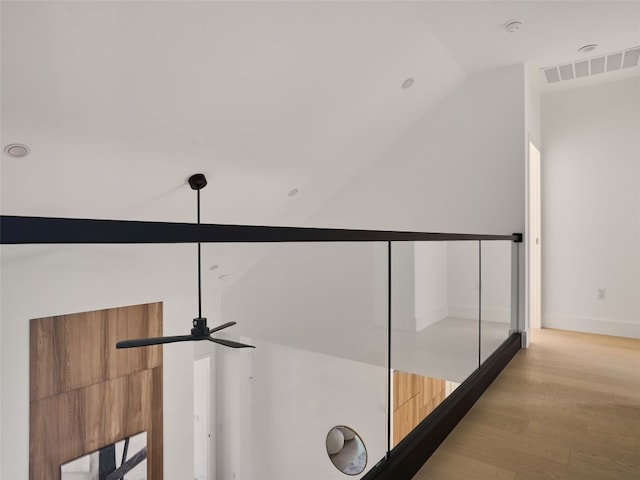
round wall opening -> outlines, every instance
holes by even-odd
[[[367,453],[365,445],[361,438],[354,430],[349,427],[341,425],[332,428],[328,433],[326,439],[326,447],[327,453],[334,466],[343,473],[349,475],[357,475],[363,472],[367,463]]]

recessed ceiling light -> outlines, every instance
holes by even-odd
[[[298,194],[299,190],[297,188],[293,188],[295,189],[291,189],[288,193],[288,196],[294,196]]]
[[[596,44],[590,44],[583,46],[578,49],[578,52],[584,53],[593,51],[599,46]]]
[[[20,158],[25,157],[29,154],[30,150],[26,145],[20,144],[10,144],[5,146],[4,150],[7,155],[14,158]]]
[[[524,22],[521,20],[513,20],[505,24],[505,30],[509,33],[514,33],[520,30],[523,25]]]
[[[408,77],[410,78],[405,79],[403,83],[402,82],[402,87],[403,89],[407,89],[411,87],[414,83],[414,78]]]

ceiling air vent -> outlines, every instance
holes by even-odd
[[[640,55],[640,46],[631,49],[615,52],[606,55],[602,55],[580,60],[574,62],[547,67],[541,69],[544,75],[545,82],[548,84],[596,75],[609,72],[636,67],[639,65]]]

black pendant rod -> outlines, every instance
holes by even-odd
[[[197,192],[197,225],[199,228],[201,223],[200,206],[200,190],[207,185],[206,177],[202,173],[198,173],[191,176],[188,181],[191,188]],[[197,254],[198,270],[198,321],[207,322],[202,317],[202,303],[201,258],[201,242],[198,238],[197,247],[198,256]]]
[[[198,318],[202,318],[202,303],[201,274],[201,242],[198,242],[197,246],[198,252]],[[200,191],[198,188],[197,193],[197,224],[200,225]]]

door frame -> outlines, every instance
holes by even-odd
[[[542,327],[541,294],[541,248],[542,200],[541,175],[542,151],[537,140],[528,132],[526,148],[526,158],[525,233],[524,243],[525,247],[525,329],[526,334],[525,338],[526,346],[530,343],[530,329],[538,329]],[[536,166],[532,164],[531,153],[532,147],[537,150],[539,159]],[[537,231],[538,244],[533,235]],[[532,172],[532,169],[537,167],[537,172]],[[539,249],[536,256],[534,249]],[[534,184],[537,177],[537,185]],[[537,265],[532,264],[535,260]]]

